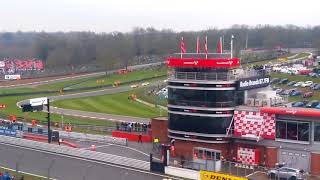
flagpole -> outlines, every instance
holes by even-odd
[[[232,59],[233,57],[233,40],[234,36],[232,34],[231,37],[231,44],[230,42],[231,46],[230,50],[231,54],[230,53],[231,57]]]
[[[208,48],[207,35],[205,38],[206,48],[205,46],[206,50],[206,60],[208,56]]]
[[[223,49],[222,45],[223,47],[222,42],[222,38],[221,36],[219,40],[220,46],[220,51],[221,55],[223,53]]]

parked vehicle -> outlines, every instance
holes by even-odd
[[[304,98],[308,98],[313,96],[313,92],[309,91],[310,92],[305,92],[303,95]]]
[[[305,103],[303,102],[299,102],[301,101],[292,103],[292,107],[304,107]]]
[[[290,91],[289,90],[285,90],[280,93],[278,94],[281,95],[286,96],[290,94]]]
[[[279,94],[284,91],[282,88],[278,88],[277,90],[276,88],[276,94]]]
[[[301,83],[301,87],[310,87],[313,83],[313,81],[307,81],[302,84]]]
[[[302,95],[302,92],[300,91],[294,91],[289,95],[292,96],[298,96]]]
[[[285,79],[281,79],[278,84],[286,84],[290,81],[286,78]]]
[[[304,82],[298,82],[292,86],[297,87],[298,87],[302,85]]]
[[[320,109],[320,103],[314,108],[319,109]]]
[[[140,86],[136,84],[129,86],[132,88],[138,88]]]
[[[316,85],[316,86],[311,89],[313,90],[320,90],[320,84]]]
[[[292,86],[297,83],[296,81],[292,81],[287,84],[288,86]]]
[[[313,83],[310,87],[310,89],[312,89],[319,84],[317,83]]]
[[[306,175],[305,171],[299,169],[284,167],[279,168],[270,170],[269,170],[267,174],[268,176],[269,177],[273,179],[279,179],[296,180],[306,180],[307,176],[307,173]]]
[[[151,83],[147,82],[145,82],[140,85],[144,86],[147,86]]]
[[[308,108],[315,108],[318,104],[319,106],[319,101],[318,100],[314,100],[310,102],[305,106]]]
[[[270,82],[272,84],[277,83],[281,80],[278,78],[273,78]]]

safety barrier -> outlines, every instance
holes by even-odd
[[[73,139],[78,139],[94,141],[102,143],[109,143],[126,146],[128,145],[127,139],[125,138],[121,138],[108,136],[98,135],[88,134],[73,132],[59,131],[60,138],[61,137],[63,137]]]
[[[200,175],[199,171],[182,168],[179,168],[170,166],[166,166],[165,169],[165,174],[171,175],[174,176],[181,177],[194,180],[200,180]]]
[[[37,141],[46,142],[48,141],[48,138],[44,136],[38,136],[27,134],[23,134],[23,138],[25,139]],[[62,139],[61,144],[74,148],[78,148],[79,147],[78,145],[65,140],[63,140]]]
[[[145,161],[114,155],[83,149],[67,147],[68,146],[61,146],[54,144],[50,144],[42,142],[34,141],[6,136],[1,135],[0,138],[0,143],[14,145],[22,147],[26,147],[32,149],[60,154],[75,157],[106,163],[110,163],[128,167],[136,168],[137,169],[150,171],[150,163]]]
[[[0,128],[0,135],[12,136],[16,136],[16,134],[17,134],[15,130],[6,129],[2,128]]]
[[[139,140],[139,134],[135,133],[126,132],[120,131],[113,131],[112,133],[112,137],[121,138],[125,138],[129,141],[133,141],[138,142]],[[152,142],[152,136],[148,135],[141,135],[141,141],[144,142]]]

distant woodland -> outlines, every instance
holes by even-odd
[[[126,33],[118,32],[105,33],[83,32],[57,32],[53,33],[41,32],[0,32],[0,61],[4,58],[38,58],[44,60],[47,67],[54,66],[54,67],[67,66],[88,65],[93,64],[108,68],[119,63],[124,66],[128,65],[133,57],[140,56],[164,56],[175,52],[179,52],[180,37],[183,36],[185,40],[185,45],[188,52],[194,52],[196,48],[196,37],[200,36],[202,46],[206,35],[208,38],[208,46],[209,52],[216,51],[217,43],[219,37],[224,36],[224,48],[229,49],[231,33],[235,38],[235,46],[236,52],[246,47],[246,39],[248,39],[248,48],[260,48],[271,49],[276,46],[281,46],[285,48],[308,47],[320,48],[320,26],[312,27],[300,27],[292,25],[281,26],[259,25],[254,27],[250,27],[245,25],[235,25],[227,29],[210,29],[201,31],[175,32],[169,29],[159,30],[152,28],[135,28],[130,32]]]

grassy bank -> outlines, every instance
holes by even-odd
[[[97,96],[82,98],[72,99],[57,101],[53,102],[53,105],[59,107],[63,108],[80,110],[94,112],[112,114],[130,116],[148,118],[159,116],[160,112],[158,108],[150,107],[135,101],[130,100],[128,97],[132,94],[137,94],[140,90],[136,89],[127,92],[112,94]]]

